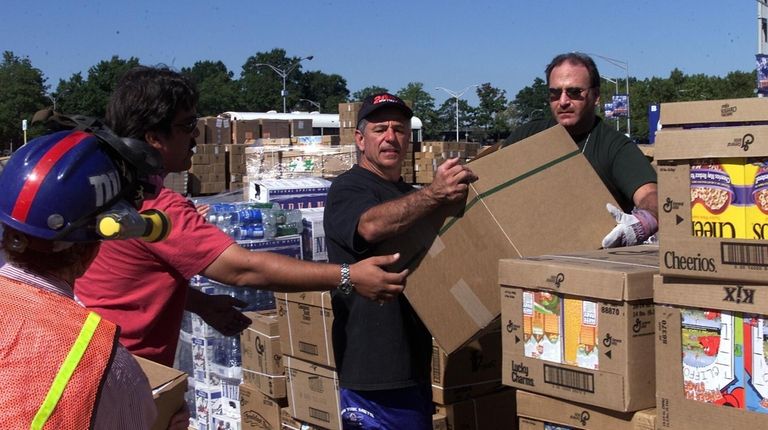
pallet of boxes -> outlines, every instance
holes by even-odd
[[[421,143],[419,151],[414,153],[413,169],[415,176],[415,183],[420,184],[430,184],[434,179],[435,172],[440,164],[450,158],[460,158],[462,163],[468,162],[477,156],[481,145],[474,142],[456,142],[434,141],[426,141]]]
[[[655,157],[658,163],[660,246],[660,276],[655,278],[657,381],[658,429],[681,429],[768,428],[768,267],[768,245],[764,233],[768,224],[768,99],[750,98],[661,104],[661,129],[657,134]]]
[[[218,117],[205,117],[198,120],[198,136],[196,140],[196,145],[192,159],[192,165],[188,173],[188,190],[190,195],[195,196],[215,194],[227,191],[226,172],[226,148],[231,142],[231,131],[229,119]]]

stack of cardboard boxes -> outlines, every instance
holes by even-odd
[[[768,331],[767,319],[768,311],[768,242],[763,234],[768,221],[766,162],[768,158],[768,100],[760,98],[662,104],[661,112],[662,130],[657,133],[655,158],[658,163],[660,244],[660,275],[655,279],[657,380],[657,405],[660,429],[690,428],[693,416],[699,429],[744,428],[766,428],[768,424]]]
[[[227,189],[226,175],[225,146],[231,143],[232,135],[229,119],[214,117],[205,117],[199,119],[197,128],[199,133],[196,142],[195,153],[192,158],[192,166],[189,171],[188,184],[188,192],[194,196],[220,193]]]
[[[355,144],[354,135],[358,120],[358,112],[362,106],[362,102],[352,102],[350,103],[340,103],[338,107],[339,113],[339,121],[340,125],[339,132],[340,140],[341,144]]]
[[[427,141],[421,143],[420,151],[414,153],[414,163],[415,183],[422,184],[428,184],[433,181],[435,172],[440,164],[444,161],[450,158],[460,158],[463,163],[467,162],[476,157],[480,148],[480,144],[472,142],[459,142]]]

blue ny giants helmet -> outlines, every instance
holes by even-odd
[[[0,221],[16,230],[33,237],[51,241],[74,242],[96,241],[105,238],[105,234],[97,230],[97,222],[104,213],[114,212],[129,216],[133,219],[140,219],[135,207],[142,200],[136,198],[137,191],[135,170],[102,138],[84,131],[67,130],[40,137],[29,142],[14,153],[0,175]]]

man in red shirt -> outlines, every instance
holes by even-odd
[[[145,199],[141,210],[158,209],[165,213],[171,221],[172,230],[164,241],[156,243],[135,240],[106,242],[89,269],[76,283],[75,294],[83,304],[121,326],[121,342],[133,353],[163,364],[172,366],[184,309],[197,313],[209,324],[227,336],[243,330],[250,322],[234,306],[237,302],[229,296],[210,296],[188,287],[188,280],[197,273],[229,285],[293,292],[297,291],[330,290],[339,286],[353,286],[357,293],[374,300],[390,301],[402,291],[407,272],[389,273],[381,268],[397,261],[398,255],[375,257],[350,265],[336,265],[305,262],[278,254],[245,250],[213,225],[207,224],[186,198],[160,185],[158,177],[156,197]],[[143,140],[160,152],[165,173],[189,170],[196,134],[198,92],[185,77],[169,69],[139,66],[127,72],[121,79],[108,104],[105,122],[119,135]]]

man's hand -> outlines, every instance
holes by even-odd
[[[355,289],[358,294],[371,300],[379,301],[380,303],[392,301],[402,292],[405,286],[405,282],[408,272],[408,268],[398,273],[390,273],[381,268],[394,263],[400,258],[399,252],[398,254],[371,257],[351,265],[350,266],[350,277]]]
[[[241,308],[247,306],[247,303],[227,295],[207,295],[204,306],[200,306],[195,312],[209,325],[225,336],[232,336],[240,333],[251,324],[251,320],[236,308]]]
[[[631,214],[624,213],[622,210],[609,203],[605,206],[609,212],[615,219],[617,224],[611,232],[603,238],[602,243],[603,248],[610,248],[636,245],[644,242],[658,230],[657,220],[650,211],[635,208]]]
[[[202,217],[207,219],[207,216],[210,211],[210,205],[208,204],[200,204],[195,207],[196,210]]]
[[[454,158],[445,161],[438,167],[433,182],[425,188],[431,197],[440,203],[447,203],[459,201],[465,198],[468,192],[468,184],[475,182],[478,178],[468,166],[460,164],[458,158]]]

